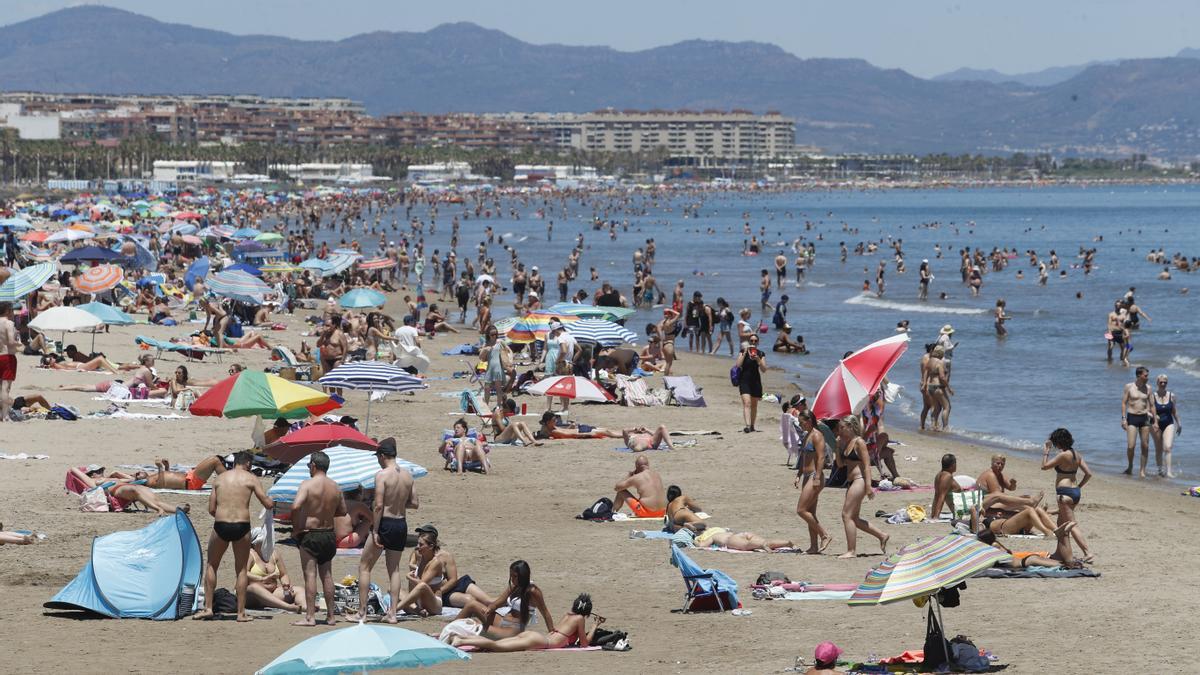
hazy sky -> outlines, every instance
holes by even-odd
[[[372,30],[422,31],[444,22],[471,21],[534,43],[608,45],[621,50],[637,50],[693,38],[770,41],[801,57],[860,57],[878,66],[902,68],[916,75],[930,76],[961,67],[990,68],[1013,73],[1104,59],[1168,56],[1185,47],[1200,47],[1200,3],[1195,0],[1006,0],[997,3],[980,0],[774,0],[607,0],[600,2],[509,0],[199,0],[109,0],[103,3],[168,21],[238,33],[262,33],[306,39],[337,39]],[[8,24],[81,3],[77,0],[0,0],[0,21]]]

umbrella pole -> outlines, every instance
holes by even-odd
[[[942,634],[942,645],[946,660],[945,662],[948,667],[951,663],[950,656],[947,645],[948,639],[944,636],[946,635],[944,619],[942,618],[941,605],[937,598],[936,592],[932,597],[937,611],[938,621],[939,622]]]
[[[368,403],[365,422],[364,434],[369,436],[370,414],[372,399],[373,390],[368,390]]]

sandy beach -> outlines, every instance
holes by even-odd
[[[857,583],[882,558],[870,536],[860,536],[858,560],[835,560],[845,547],[839,515],[843,492],[824,490],[817,513],[835,540],[824,556],[694,551],[696,562],[725,571],[739,582],[748,616],[672,613],[681,606],[684,589],[665,542],[630,539],[630,523],[588,523],[574,517],[632,468],[633,455],[616,452],[613,440],[555,441],[541,447],[499,447],[492,453],[493,474],[458,477],[442,470],[435,439],[454,419],[458,401],[438,394],[462,390],[464,380],[435,379],[428,390],[372,406],[371,436],[396,436],[401,457],[427,467],[431,475],[416,482],[422,507],[409,517],[410,524],[433,522],[460,567],[490,592],[501,591],[509,562],[525,558],[555,617],[565,613],[576,594],[588,591],[610,627],[629,632],[632,652],[482,654],[467,664],[439,666],[444,671],[661,672],[780,672],[825,639],[837,643],[853,661],[923,647],[924,613],[909,602],[853,609],[838,601],[758,601],[747,588],[763,570],[783,571],[794,581]],[[290,627],[291,615],[274,613],[243,626],[232,622],[79,620],[47,613],[41,606],[86,564],[93,536],[141,527],[154,517],[148,514],[85,514],[61,486],[66,467],[96,462],[108,466],[150,463],[160,456],[182,464],[249,447],[250,419],[191,418],[160,421],[85,419],[76,422],[36,421],[0,426],[0,453],[47,453],[49,460],[0,461],[0,517],[6,528],[42,531],[49,539],[33,546],[0,546],[2,614],[9,672],[249,673],[318,630]],[[1098,475],[1086,488],[1078,519],[1095,552],[1100,579],[972,580],[958,608],[945,610],[947,637],[962,632],[1018,673],[1183,672],[1194,668],[1189,638],[1195,621],[1189,569],[1200,548],[1192,534],[1200,502],[1145,482]],[[653,468],[705,506],[714,524],[807,543],[807,533],[795,511],[798,494],[777,437],[779,406],[763,403],[758,434],[744,434],[735,388],[728,385],[729,360],[682,353],[676,368],[703,386],[709,408],[575,406],[571,418],[602,426],[666,424],[671,429],[716,429],[724,438],[701,436],[696,446],[649,454]],[[944,451],[958,455],[960,474],[979,475],[993,451],[932,436],[896,433],[903,475],[928,485]],[[28,356],[20,361],[14,394],[38,393],[90,412],[106,407],[91,394],[54,391],[58,384],[99,382],[101,374],[40,371]],[[893,547],[947,531],[945,524],[886,525],[873,513],[931,501],[929,492],[879,494],[862,512],[890,534]],[[166,339],[186,330],[132,325],[97,336],[96,349],[123,363],[135,359],[134,334]],[[260,369],[269,364],[266,350],[246,350],[217,361],[187,364],[194,378],[223,377],[230,362]],[[1053,492],[1052,476],[1026,457],[1013,455],[1007,465],[1020,490]],[[458,358],[438,355],[462,336],[445,336],[425,345],[435,377],[465,368]],[[213,525],[202,497],[165,496],[192,504],[192,519],[205,542]],[[304,325],[299,312],[267,337],[297,347]],[[1026,433],[1041,435],[1071,422],[1033,414]],[[1051,540],[1008,539],[1010,549],[1053,550]],[[766,391],[793,392],[782,371],[766,374]],[[357,572],[357,557],[335,558],[334,579]],[[366,409],[365,393],[349,392],[347,412],[360,416]],[[439,619],[420,619],[402,625],[425,633],[441,630]],[[218,586],[233,587],[232,557],[225,558]],[[294,579],[300,570],[296,548],[281,549]],[[158,361],[160,374],[183,361],[169,356]],[[544,399],[523,397],[532,412],[544,410]],[[67,341],[86,346],[91,337],[76,335]],[[915,367],[912,351],[899,367]]]

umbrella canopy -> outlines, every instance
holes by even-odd
[[[205,282],[207,288],[218,295],[250,304],[261,304],[265,295],[271,293],[273,289],[257,278],[240,270],[230,270],[217,273],[207,278]]]
[[[272,262],[264,264],[259,268],[262,273],[279,273],[294,272],[303,268],[284,262]]]
[[[236,230],[231,233],[230,237],[234,239],[253,239],[262,233],[258,230],[253,228],[242,228]]]
[[[548,311],[588,318],[598,318],[613,321],[623,320],[634,314],[636,310],[630,308],[614,307],[608,307],[565,302],[556,304],[548,308]]]
[[[0,287],[0,302],[16,302],[40,287],[44,284],[54,275],[55,265],[51,263],[40,263],[22,269],[11,275]]]
[[[263,243],[275,243],[283,241],[283,236],[276,232],[265,232],[254,237],[254,240]]]
[[[359,256],[346,253],[335,253],[327,258],[325,262],[327,263],[331,271],[330,274],[338,274],[347,270],[358,260]]]
[[[267,373],[247,370],[219,382],[196,400],[189,409],[194,416],[221,416],[231,418],[257,415],[269,417],[306,417],[310,412],[307,408],[326,404],[330,398],[328,394]]]
[[[190,264],[185,274],[184,280],[189,291],[193,288],[197,280],[202,280],[208,275],[211,268],[211,260],[206,256],[197,259]]]
[[[374,259],[370,259],[358,260],[357,265],[360,269],[367,270],[375,270],[386,269],[395,265],[395,261],[387,258],[378,258]]]
[[[76,264],[80,262],[107,262],[120,257],[120,255],[112,250],[94,246],[84,246],[68,252],[60,258],[60,262],[64,264]]]
[[[41,312],[29,323],[29,327],[41,332],[54,331],[63,332],[92,331],[104,325],[103,321],[95,315],[75,307],[63,306],[57,306]]]
[[[98,302],[85,303],[75,307],[97,317],[106,325],[130,325],[134,323],[133,317],[126,313],[110,305]]]
[[[375,484],[375,475],[380,469],[377,457],[373,452],[336,445],[320,449],[330,457],[330,467],[327,473],[329,478],[335,481],[343,492],[359,488],[372,489]],[[294,498],[301,483],[310,477],[306,461],[294,465],[284,473],[268,491],[268,495],[278,501],[289,502]],[[416,478],[427,475],[427,470],[420,466],[398,458],[397,465],[408,470]]]
[[[331,276],[335,273],[332,267],[324,260],[317,258],[310,258],[299,263],[299,267],[312,270],[320,273],[323,277],[327,276]]]
[[[873,343],[853,353],[841,362],[820,387],[812,405],[812,411],[818,419],[836,418],[857,413],[878,389],[883,379],[902,354],[906,351],[909,338],[908,334],[900,334]]]
[[[52,233],[44,240],[50,243],[71,242],[94,238],[95,234],[92,232],[78,229],[68,228]]]
[[[947,586],[952,586],[997,563],[1009,559],[1010,555],[980,541],[973,536],[953,533],[944,536],[930,539],[920,539],[902,548],[869,572],[864,580],[848,601],[849,606],[883,604],[929,595]]]
[[[610,402],[616,399],[597,383],[589,379],[576,376],[555,376],[544,379],[528,388],[530,393],[552,397],[559,397],[582,401]]]
[[[382,307],[386,302],[387,298],[383,293],[367,288],[356,288],[346,293],[339,299],[338,303],[342,308],[352,309]]]
[[[27,230],[32,227],[29,222],[19,218],[2,218],[0,221],[0,228],[7,228],[15,231],[20,230]]]
[[[614,346],[625,343],[635,344],[637,340],[636,333],[613,322],[600,319],[584,319],[579,321],[564,324],[565,329],[580,343],[589,343],[604,346]]]
[[[222,272],[236,271],[240,271],[255,277],[262,277],[262,272],[256,266],[245,263],[236,263],[223,268]]]
[[[335,446],[341,446],[371,451],[378,447],[375,441],[348,425],[327,423],[314,423],[286,435],[266,447],[265,451],[267,455],[284,462],[293,463],[313,452]]]
[[[557,319],[564,323],[578,321],[580,317],[546,311],[536,311],[528,314],[517,321],[507,332],[505,336],[510,342],[519,343],[530,343],[535,341],[544,340],[549,328],[551,319]]]
[[[379,669],[392,669],[430,666],[447,661],[470,660],[469,655],[434,638],[411,630],[389,626],[360,623],[351,627],[322,633],[293,646],[260,670],[256,675],[279,675],[354,672]]]
[[[76,288],[82,293],[99,293],[113,288],[124,279],[124,271],[116,265],[105,264],[92,267],[76,277],[73,281]]]
[[[404,392],[427,388],[422,380],[391,364],[379,361],[360,361],[347,363],[333,369],[320,378],[320,384],[326,387],[376,391]]]

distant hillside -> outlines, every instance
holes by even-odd
[[[1013,74],[1007,74],[991,69],[982,69],[961,68],[954,71],[933,77],[934,81],[975,81],[995,83],[1012,83],[1032,87],[1042,87],[1051,86],[1073,78],[1090,66],[1116,63],[1116,61],[1095,61],[1080,65],[1052,67],[1037,71]]]
[[[1169,157],[1200,156],[1200,136],[1191,132],[1200,122],[1200,60],[1183,58],[1139,60],[1087,67],[1068,79],[1044,85],[952,79],[933,81],[854,59],[801,59],[769,43],[692,41],[635,52],[622,52],[606,47],[535,45],[469,23],[447,24],[425,32],[374,32],[336,41],[303,41],[264,36],[240,36],[163,22],[105,7],[81,6],[0,28],[0,89],[124,93],[249,93],[286,96],[343,96],[362,100],[373,114],[401,111],[587,111],[605,107],[780,110],[797,118],[797,141],[839,151],[890,152],[996,152],[1050,150],[1061,153],[1126,154],[1134,151]]]

